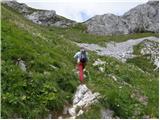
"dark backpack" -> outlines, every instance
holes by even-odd
[[[80,62],[84,63],[87,62],[87,56],[85,51],[83,52],[81,52],[80,58]]]

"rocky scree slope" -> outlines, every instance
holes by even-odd
[[[74,25],[76,22],[63,17],[56,14],[56,11],[52,10],[42,10],[34,9],[29,7],[25,4],[23,3],[19,3],[15,1],[3,1],[3,5],[4,4],[16,10],[20,13],[26,18],[30,20],[35,23],[42,25],[51,26],[62,27],[64,27],[62,28],[67,27],[71,25]]]
[[[146,31],[150,32],[154,32],[158,33],[159,29],[159,1],[150,1],[145,4],[139,5],[125,13],[124,14],[123,16],[117,16],[113,14],[111,14],[97,15],[90,19],[85,22],[84,24],[87,25],[87,31],[92,34],[105,35],[125,34],[142,32],[146,32]]]
[[[117,43],[113,41],[108,43],[104,43],[106,44],[106,47],[102,47],[96,44],[79,43],[76,43],[78,46],[83,47],[89,50],[94,51],[99,55],[104,56],[109,56],[114,57],[123,62],[125,62],[127,59],[135,57],[136,55],[133,54],[134,50],[133,49],[134,46],[140,44],[141,42],[146,41],[145,44],[144,42],[145,46],[141,51],[141,53],[142,55],[151,54],[151,60],[158,68],[158,42],[159,38],[155,37],[146,37],[142,38],[136,39],[131,39],[127,41],[123,42]],[[145,40],[149,40],[151,42],[148,42]],[[151,45],[154,44],[156,45]]]

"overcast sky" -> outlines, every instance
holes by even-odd
[[[129,10],[134,7],[140,4],[146,3],[149,0],[16,0],[21,3],[25,3],[29,6],[33,8],[51,10],[55,10],[57,14],[65,17],[76,21],[78,22],[82,22],[96,15],[100,15],[108,13],[112,13],[116,15],[122,15]]]

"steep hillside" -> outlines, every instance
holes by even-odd
[[[13,9],[2,4],[1,24],[2,34],[2,46],[1,50],[2,54],[1,63],[2,76],[1,83],[2,90],[1,103],[1,118],[56,118],[63,114],[63,109],[67,106],[72,105],[72,100],[79,82],[77,75],[75,73],[75,62],[73,58],[74,53],[80,48],[74,42],[85,43],[93,43],[102,45],[106,42],[114,41],[117,42],[127,41],[128,39],[139,38],[149,36],[158,36],[157,34],[149,33],[113,36],[103,36],[91,35],[86,33],[86,27],[81,24],[78,24],[73,27],[64,28],[50,27],[35,24],[28,20],[22,15]],[[88,51],[90,59],[86,69],[87,69],[85,81],[86,86],[93,92],[97,92],[100,93],[101,97],[97,103],[88,107],[86,111],[82,109],[85,112],[76,118],[106,118],[107,111],[113,111],[113,118],[159,118],[158,107],[158,70],[156,71],[148,72],[148,69],[140,69],[138,64],[132,62],[124,63],[113,57],[105,56],[99,56],[94,52]],[[136,54],[139,54],[138,46]],[[97,61],[102,61],[98,65]],[[151,63],[146,62],[146,66]]]
[[[146,31],[153,32],[159,32],[159,1],[150,1],[145,4],[139,5],[137,7],[133,8],[127,12],[122,16],[117,16],[113,14],[107,14],[94,16],[94,17],[86,21],[84,24],[87,25],[87,30],[89,33],[101,35],[109,35],[122,34],[126,34],[144,32],[148,32]]]
[[[76,49],[71,43],[62,38],[54,32],[51,32],[47,29],[36,25],[28,21],[23,17],[12,10],[12,9],[2,6],[2,118],[47,118],[46,113],[53,112],[54,114],[58,114],[57,112],[62,110],[65,103],[70,101],[78,83],[76,76],[72,72],[74,65],[72,62],[72,57]],[[24,63],[26,67],[26,71],[21,70],[19,66],[24,65],[18,64],[19,60]]]

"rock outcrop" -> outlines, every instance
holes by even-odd
[[[70,117],[68,117],[68,119],[75,118],[80,115],[84,113],[84,109],[85,110],[91,105],[99,101],[97,100],[100,98],[100,94],[98,92],[92,93],[92,92],[85,84],[83,85],[79,85],[77,88],[77,90],[75,94],[73,99],[73,103],[71,107],[67,108],[65,108],[65,112],[66,110],[65,114],[67,114],[68,113]],[[61,118],[63,118],[63,116],[58,117]]]
[[[97,15],[84,23],[87,25],[87,31],[92,34],[105,35],[110,34],[108,35],[119,34],[128,34],[129,32],[128,28],[127,28],[125,20],[123,19],[119,16],[117,16],[113,14],[106,14],[102,15]]]
[[[157,1],[150,1],[145,4],[139,5],[136,7],[127,12],[122,16],[117,16],[113,14],[111,14],[97,15],[90,19],[85,22],[84,24],[87,25],[87,31],[92,34],[105,35],[122,34],[126,34],[140,32],[148,31],[151,32],[159,32],[159,2]]]
[[[71,25],[74,25],[76,22],[63,17],[56,14],[56,11],[52,10],[42,10],[34,9],[29,7],[25,4],[23,3],[19,3],[15,1],[3,1],[3,5],[4,4],[14,9],[15,10],[16,10],[20,13],[26,18],[37,24],[49,26],[63,27],[67,27]]]
[[[99,99],[100,95],[99,93],[92,93],[92,92],[89,88],[88,89],[86,85],[82,85],[78,86],[78,87],[73,100],[73,106],[68,110],[70,115],[73,116],[70,118],[75,118],[75,117],[80,115],[83,114],[83,110],[85,109],[92,104],[96,102],[98,102],[98,97]]]
[[[143,46],[143,47],[140,52],[142,55],[148,55],[150,56],[146,58],[148,59],[153,63],[155,63],[153,64],[157,66],[156,70],[159,66],[159,46],[158,48],[159,43],[158,42],[154,42],[147,40],[146,40],[141,43]]]
[[[137,32],[142,32],[146,31],[157,32],[159,31],[159,2],[157,1],[150,1],[150,2],[138,6],[125,13],[122,17],[124,19],[125,19],[128,26],[129,31],[130,33]]]

